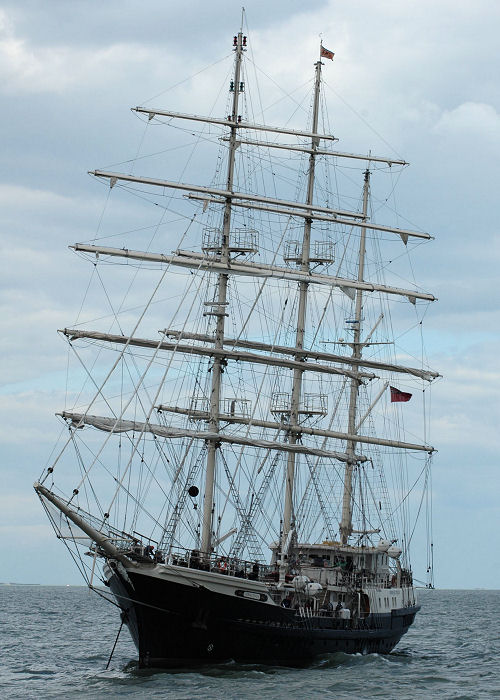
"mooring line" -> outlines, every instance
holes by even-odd
[[[110,664],[117,644],[119,637],[127,616],[128,608],[126,611],[122,612],[121,617],[121,624],[118,631],[112,650],[107,663],[105,671],[106,670],[108,670]]]

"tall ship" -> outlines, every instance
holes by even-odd
[[[288,97],[295,113],[271,126],[249,90],[257,71],[243,30],[232,38],[220,112],[205,117],[146,105],[133,110],[147,133],[167,139],[154,154],[140,154],[124,168],[91,172],[109,188],[105,204],[123,208],[109,226],[104,213],[95,236],[71,246],[90,268],[90,278],[77,322],[59,332],[68,345],[70,384],[66,406],[57,414],[62,426],[60,442],[34,487],[57,535],[67,547],[89,586],[117,606],[136,646],[140,667],[178,667],[229,660],[276,664],[303,664],[324,653],[389,653],[409,629],[419,609],[409,554],[416,533],[429,527],[428,503],[433,447],[428,443],[429,387],[439,375],[427,365],[422,344],[422,322],[434,297],[413,281],[413,252],[432,237],[414,226],[401,227],[391,192],[407,164],[402,158],[339,151],[328,123],[324,74],[334,66],[334,53],[321,44],[311,71],[307,101],[275,89],[273,114]],[[186,151],[187,170],[179,171],[177,150]],[[431,555],[419,555],[419,566],[432,570]]]

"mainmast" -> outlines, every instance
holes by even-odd
[[[288,554],[283,549],[289,546],[291,533],[294,527],[293,518],[293,501],[296,453],[289,453],[287,464],[283,518],[282,545],[282,555]],[[291,444],[295,444],[299,436],[297,432],[302,388],[303,369],[295,368],[293,375],[290,410],[290,429],[289,440]],[[299,284],[299,299],[296,329],[295,348],[299,351],[304,348],[304,341],[307,306],[308,282],[302,281]],[[313,203],[316,153],[319,143],[319,138],[313,136],[311,140],[306,201],[307,206]],[[306,217],[304,227],[300,270],[305,273],[309,273],[309,267],[312,219]],[[321,73],[321,59],[315,63],[315,79],[313,109],[313,120],[311,132],[317,135]],[[303,361],[303,355],[298,351],[294,358],[298,361]]]
[[[352,532],[352,479],[355,460],[355,455],[356,440],[347,440],[346,454],[350,457],[345,467],[343,501],[342,506],[342,516],[340,526],[341,543],[346,545]],[[354,325],[354,336],[352,344],[352,359],[360,360],[362,352],[361,333],[363,289],[358,288],[356,292]],[[348,433],[352,435],[356,433],[356,415],[360,378],[351,378],[350,387],[348,422]],[[366,228],[361,228],[358,269],[358,282],[362,282],[364,275],[366,244]],[[363,201],[363,216],[365,221],[368,213],[368,205],[370,172],[367,168],[364,174]],[[353,364],[353,370],[357,373],[359,365]]]
[[[217,450],[219,445],[218,440],[208,440],[208,446],[204,496],[201,542],[201,551],[208,554],[211,552],[214,508],[214,490]],[[227,298],[228,275],[219,273],[216,298],[212,305],[211,314],[217,318],[214,346],[216,350],[223,351],[224,341],[224,334]],[[215,355],[212,368],[212,376],[209,415],[209,430],[214,433],[219,433],[219,421],[221,382],[224,361],[223,357]],[[238,120],[238,113],[239,95],[243,88],[240,82],[241,65],[246,38],[240,31],[235,38],[235,67],[232,87],[233,93],[232,113],[230,119],[232,123],[236,124]],[[222,232],[220,262],[227,267],[229,260],[229,253],[231,218],[231,196],[227,196],[225,200]],[[235,125],[230,127],[227,179],[227,191],[232,192],[233,188],[235,157],[237,145],[237,129]]]

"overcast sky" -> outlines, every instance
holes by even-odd
[[[500,5],[494,0],[323,0],[307,11],[302,0],[245,3],[254,59],[288,90],[308,79],[321,34],[325,45],[336,52],[334,64],[328,66],[329,114],[342,150],[402,155],[412,164],[398,191],[398,205],[412,223],[437,237],[426,249],[427,260],[419,269],[421,286],[440,298],[426,316],[427,350],[431,365],[445,376],[433,391],[432,443],[439,449],[434,468],[434,537],[437,586],[459,588],[498,588],[500,565],[496,536],[500,522],[498,460],[500,373],[498,354],[500,323],[498,281],[500,242],[497,226],[500,150],[500,93],[498,45]],[[31,487],[48,459],[60,428],[54,416],[64,394],[66,351],[55,330],[71,324],[83,294],[76,287],[78,262],[67,246],[94,233],[103,205],[103,188],[86,174],[91,169],[131,158],[138,146],[138,121],[128,108],[160,95],[152,104],[182,111],[189,105],[203,112],[206,85],[198,81],[198,94],[184,94],[184,105],[164,103],[161,96],[170,86],[230,53],[232,37],[240,25],[240,7],[222,1],[173,3],[164,0],[26,1],[2,3],[0,11],[0,88],[3,159],[0,179],[1,231],[1,355],[0,430],[2,447],[0,507],[0,581],[78,583],[79,577],[61,544],[54,537]],[[169,161],[169,177],[177,164]]]

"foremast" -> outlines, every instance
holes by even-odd
[[[220,443],[215,439],[209,439],[208,445],[204,493],[201,541],[201,551],[206,554],[210,554],[212,546],[212,540],[214,505],[214,493],[217,452]],[[240,88],[241,65],[244,49],[244,38],[241,30],[235,38],[235,62],[233,83],[232,87],[233,91],[232,113],[229,120],[234,124],[230,128],[228,162],[226,188],[228,192],[233,192],[235,157],[237,146],[237,128]],[[218,280],[216,298],[213,304],[211,314],[216,316],[216,328],[214,346],[216,350],[223,351],[227,300],[228,274],[219,273]],[[220,400],[221,390],[221,378],[225,362],[222,356],[215,355],[213,360],[209,415],[209,425],[211,433],[219,433]],[[223,219],[220,262],[227,267],[229,260],[229,249],[232,206],[232,199],[229,194],[225,199]]]
[[[348,439],[346,447],[346,453],[350,459],[345,463],[344,484],[340,530],[341,543],[346,545],[352,532],[352,509],[353,495],[352,490],[353,474],[355,463],[355,456],[356,440]],[[363,346],[361,342],[362,311],[363,305],[363,290],[359,288],[356,290],[355,305],[355,312],[353,323],[352,359],[359,361],[361,358]],[[356,432],[356,417],[359,388],[361,382],[360,378],[355,376],[350,381],[349,405],[348,414],[348,433],[353,436]],[[362,282],[364,277],[366,242],[366,228],[361,228],[358,264],[358,282]],[[367,168],[364,174],[363,200],[362,211],[365,221],[367,217],[368,211],[370,172]],[[353,363],[352,368],[356,375],[359,371],[359,365]]]
[[[296,458],[296,454],[292,452],[288,455],[285,485],[285,491],[281,548],[282,554],[282,570],[284,565],[284,558],[290,545],[294,528],[293,515],[293,504]],[[318,133],[319,102],[321,79],[321,69],[322,63],[319,59],[315,65],[315,79],[313,103],[312,128],[312,134],[310,150],[306,201],[306,205],[312,205],[314,194],[315,168],[319,138],[314,135]],[[289,442],[294,445],[301,436],[298,432],[299,422],[299,411],[302,389],[303,369],[295,368],[293,374],[290,408],[290,425]],[[295,345],[297,352],[294,359],[298,362],[303,361],[303,356],[300,351],[304,350],[304,342],[307,308],[307,300],[309,283],[302,280],[299,284],[299,297],[296,328]],[[310,251],[312,219],[306,217],[304,225],[300,267],[301,271],[307,274],[310,270]]]

